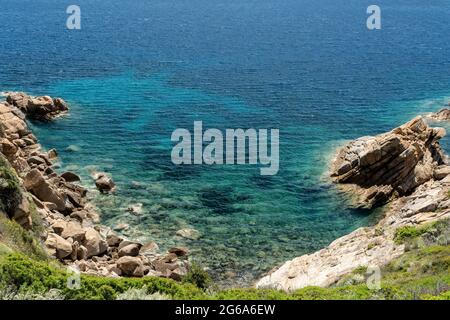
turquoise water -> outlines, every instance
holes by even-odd
[[[262,273],[293,257],[319,249],[345,233],[376,221],[378,212],[351,210],[345,199],[327,179],[327,167],[335,149],[350,139],[389,130],[418,114],[436,110],[449,100],[450,92],[450,50],[448,22],[450,4],[446,1],[378,1],[383,13],[383,30],[370,33],[365,27],[367,2],[346,0],[345,8],[331,0],[309,1],[205,1],[78,1],[82,9],[82,31],[65,30],[65,8],[52,1],[24,1],[0,0],[4,7],[0,14],[6,32],[0,34],[0,91],[17,90],[64,97],[71,105],[70,115],[50,124],[32,123],[35,133],[46,148],[56,147],[60,154],[60,171],[71,170],[82,176],[84,185],[91,189],[90,196],[102,215],[103,223],[112,226],[125,222],[131,226],[123,234],[143,241],[154,240],[164,249],[174,245],[186,245],[191,249],[192,257],[208,267],[217,279],[236,284],[250,283]],[[174,166],[170,161],[171,134],[177,127],[192,130],[193,121],[202,120],[204,128],[280,128],[280,170],[277,176],[260,176],[258,166]],[[94,188],[90,174],[94,170],[109,171],[119,187],[114,195],[101,195]],[[186,240],[175,235],[176,231],[184,227],[195,228],[203,235],[197,240]],[[143,204],[143,214],[138,217],[127,212],[128,205]],[[449,151],[449,140],[442,142]]]

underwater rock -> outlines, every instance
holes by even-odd
[[[184,238],[192,240],[198,240],[201,236],[200,232],[194,229],[190,228],[185,228],[177,231],[176,234],[177,235]]]

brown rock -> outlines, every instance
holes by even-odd
[[[67,103],[61,98],[55,98],[54,97],[53,102],[54,105],[57,110],[62,112],[70,110],[69,109]]]
[[[111,233],[109,234],[108,234],[106,239],[107,243],[110,247],[115,247],[119,246],[119,245],[123,240],[123,239],[115,234]]]
[[[52,160],[57,159],[58,155],[57,151],[55,150],[57,149],[50,149],[47,153],[49,159]]]
[[[157,244],[153,241],[150,241],[145,244],[144,244],[140,250],[140,254],[142,255],[149,256],[153,256],[158,252],[159,248]]]
[[[364,137],[351,142],[346,146],[340,149],[337,156],[332,165],[331,176],[334,181],[342,184],[346,184],[355,196],[355,204],[360,207],[370,208],[385,203],[392,197],[410,194],[416,187],[431,179],[433,175],[434,168],[443,162],[443,154],[438,141],[444,134],[443,128],[429,128],[420,116],[387,133],[372,137]]]
[[[18,150],[17,146],[12,143],[7,139],[3,138],[4,139],[0,139],[0,152],[1,152],[7,157],[11,157],[9,156],[15,155]]]
[[[140,246],[137,244],[134,243],[127,245],[119,249],[118,253],[119,257],[128,256],[138,256],[139,254]]]
[[[98,173],[96,178],[95,181],[96,186],[100,192],[104,193],[108,193],[114,191],[115,185],[115,184],[111,178],[109,177],[104,173]]]
[[[119,258],[116,262],[118,268],[122,271],[124,275],[136,277],[142,277],[144,274],[144,270],[142,260],[137,257],[126,256]]]
[[[27,162],[31,165],[34,164],[38,165],[45,164],[46,164],[44,160],[40,157],[36,156],[31,156],[33,157],[28,158]]]
[[[85,237],[86,232],[80,224],[79,222],[73,221],[68,221],[65,225],[65,226],[61,233],[61,236],[66,239],[70,237],[79,242],[82,243]]]
[[[32,98],[26,94],[22,92],[9,92],[6,97],[6,101],[10,104],[18,108],[22,111],[26,113],[29,101]]]
[[[168,250],[169,253],[173,253],[180,257],[183,256],[187,255],[189,251],[186,247],[173,247]]]
[[[87,251],[86,247],[83,246],[79,246],[78,250],[77,251],[77,259],[79,260],[83,260],[87,259],[87,255],[88,251]]]
[[[70,182],[74,182],[81,181],[80,177],[74,173],[70,172],[66,172],[62,174],[61,173],[61,177],[65,179],[65,181]]]
[[[85,235],[85,239],[82,241],[82,245],[87,248],[87,258],[97,255],[103,254],[107,249],[107,245],[106,241],[102,239],[100,235],[94,228],[91,227],[86,229]]]
[[[50,248],[55,250],[55,256],[60,259],[63,259],[69,256],[72,252],[72,243],[71,243],[63,238],[53,233],[49,233],[47,239],[45,242],[46,246]]]
[[[28,172],[24,179],[24,187],[29,191],[30,191],[42,201],[54,203],[59,211],[64,212],[66,209],[66,202],[63,196],[53,187],[45,180],[41,173],[36,168]]]

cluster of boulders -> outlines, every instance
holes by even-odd
[[[448,108],[444,108],[436,112],[431,114],[430,116],[433,120],[442,121],[446,121],[450,120],[450,109]],[[448,105],[450,108],[450,103]]]
[[[87,190],[79,184],[80,177],[71,171],[59,174],[53,170],[52,165],[58,156],[55,149],[43,152],[35,137],[29,130],[24,118],[29,115],[34,117],[38,114],[49,120],[59,110],[67,109],[62,99],[50,97],[43,99],[32,98],[24,94],[13,93],[7,96],[7,102],[0,102],[0,151],[15,170],[18,176],[22,193],[21,199],[11,217],[25,228],[30,229],[32,225],[32,209],[43,219],[45,230],[41,236],[49,253],[66,264],[77,267],[83,272],[105,276],[125,276],[140,277],[148,275],[166,277],[179,280],[187,273],[189,266],[187,258],[188,250],[182,247],[170,249],[167,253],[159,253],[159,249],[155,242],[144,244],[124,239],[107,227],[98,224],[100,218],[86,200]],[[94,178],[96,186],[101,192],[108,193],[114,190],[115,184],[106,173],[97,173]],[[37,101],[48,101],[48,104],[38,104]],[[43,110],[54,110],[45,114]]]
[[[340,151],[334,163],[333,176],[336,182],[356,184],[351,191],[359,192],[360,200],[367,205],[374,205],[373,197],[383,200],[391,198],[388,209],[384,211],[384,216],[375,226],[360,228],[332,242],[329,246],[316,252],[298,257],[286,262],[281,266],[271,271],[257,282],[256,286],[260,288],[273,288],[290,291],[309,286],[330,286],[359,267],[380,268],[405,252],[405,245],[395,242],[396,230],[401,227],[410,226],[419,226],[425,223],[450,218],[450,167],[442,163],[445,158],[441,151],[437,140],[444,135],[443,130],[430,128],[424,123],[422,118],[416,118],[388,133],[373,137],[365,137],[352,142]],[[397,198],[393,197],[394,192],[398,195],[407,193],[409,195]],[[381,198],[378,194],[386,192]]]
[[[343,189],[351,189],[355,204],[360,207],[371,208],[385,203],[394,198],[410,194],[416,187],[433,178],[441,176],[450,169],[445,163],[445,157],[438,142],[445,134],[445,130],[441,128],[431,128],[424,122],[423,118],[419,116],[407,123],[387,133],[372,137],[364,137],[351,142],[340,150],[332,163],[331,176],[334,181],[343,184]]]
[[[40,96],[36,97],[30,96],[25,93],[21,92],[10,92],[6,94],[6,101],[10,104],[16,107],[29,117],[34,118],[41,120],[51,120],[57,116],[68,111],[68,105],[63,99],[59,98],[53,98],[49,96]]]

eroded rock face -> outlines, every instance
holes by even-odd
[[[331,176],[334,181],[348,186],[356,196],[354,201],[357,206],[369,208],[386,203],[390,198],[410,194],[416,187],[433,178],[433,173],[436,167],[444,163],[444,156],[439,144],[439,139],[445,135],[445,130],[441,128],[429,128],[421,117],[417,117],[409,122],[387,133],[372,137],[364,137],[351,142],[346,146],[339,150],[338,154],[332,165]]]

